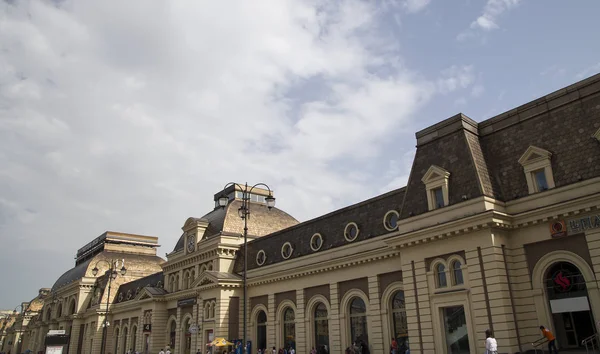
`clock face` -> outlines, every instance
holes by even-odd
[[[193,235],[189,235],[187,239],[187,246],[188,252],[193,252],[195,249],[195,236]]]

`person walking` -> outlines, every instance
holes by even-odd
[[[555,342],[555,338],[551,331],[547,329],[543,326],[540,326],[540,330],[541,330],[543,335],[548,341],[548,348],[549,354],[558,354],[558,350],[557,350]]]
[[[497,342],[493,335],[492,331],[488,328],[485,332],[486,337],[485,346],[486,350],[485,354],[498,354]]]

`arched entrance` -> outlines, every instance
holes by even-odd
[[[191,319],[190,317],[189,317],[185,319],[181,328],[182,336],[182,346],[183,350],[182,354],[190,354],[191,352],[191,334],[189,330]]]
[[[555,331],[558,343],[563,348],[575,348],[580,346],[582,340],[587,338],[596,332],[592,313],[590,309],[590,303],[588,297],[588,292],[584,276],[578,267],[571,263],[565,261],[561,261],[552,264],[546,271],[544,282]]]

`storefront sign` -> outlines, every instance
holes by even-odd
[[[198,333],[199,329],[198,325],[194,324],[193,324],[189,327],[189,331],[191,334],[195,334]]]
[[[143,332],[151,332],[151,324],[144,324],[143,327]]]
[[[587,230],[592,229],[600,228],[600,214],[596,214],[569,220],[567,224],[569,234],[573,234],[583,232]]]
[[[196,304],[196,298],[191,298],[187,299],[179,300],[178,299],[177,306],[180,307],[188,306]]]
[[[564,237],[564,236],[577,234],[592,229],[600,229],[600,214],[596,214],[567,220],[568,221],[560,220],[552,221],[550,224],[550,233],[553,238]]]
[[[48,346],[47,345],[45,354],[62,354],[63,352],[63,346]]]

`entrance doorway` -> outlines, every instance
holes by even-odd
[[[546,274],[546,287],[557,341],[560,347],[565,349],[580,347],[583,340],[593,335],[596,331],[592,314],[590,308],[587,290],[585,280],[580,270],[573,264],[566,262],[559,262],[552,265],[548,270]]]

